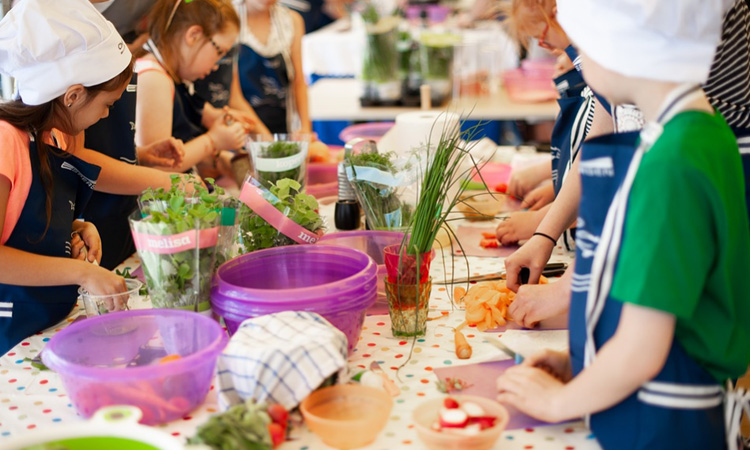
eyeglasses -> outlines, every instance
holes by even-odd
[[[538,39],[538,43],[539,47],[543,48],[550,51],[555,50],[550,44],[546,42],[546,38],[549,31],[551,19],[541,4],[537,4],[545,21],[545,27],[542,33]]]
[[[218,57],[222,57],[226,55],[227,54],[229,50],[226,50],[219,46],[213,39],[213,38],[207,36],[208,40],[214,48],[217,53]]]
[[[550,44],[546,42],[547,33],[548,33],[550,27],[549,23],[547,23],[542,33],[538,39],[538,46],[547,50],[554,50],[554,49]]]

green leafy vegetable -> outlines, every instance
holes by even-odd
[[[271,437],[268,429],[271,419],[266,410],[265,404],[256,404],[251,400],[247,400],[245,403],[233,406],[223,413],[212,416],[207,422],[199,427],[195,436],[188,439],[188,444],[203,444],[217,450],[234,450],[238,449],[255,450],[261,450],[272,449]]]
[[[293,156],[298,154],[304,150],[303,146],[307,146],[306,142],[276,141],[268,144],[261,142],[251,144],[258,148],[256,157],[272,159],[278,159]],[[301,158],[299,166],[278,172],[257,170],[259,180],[265,187],[269,187],[282,179],[291,179],[303,183],[303,166],[304,158]]]
[[[199,305],[209,301],[211,276],[214,267],[215,245],[199,248],[193,248],[175,253],[159,253],[139,248],[139,254],[151,299],[156,308],[190,308],[198,310]],[[143,234],[165,236],[174,235],[193,230],[207,230],[217,227],[222,204],[219,197],[224,191],[214,184],[214,180],[207,177],[205,181],[214,187],[214,192],[210,192],[197,179],[193,179],[194,191],[193,195],[187,195],[181,188],[181,178],[173,175],[170,189],[149,189],[143,192],[139,198],[142,218],[131,219],[131,225],[134,230]]]
[[[265,199],[286,216],[297,224],[310,231],[315,232],[323,228],[323,220],[317,212],[318,206],[317,200],[313,197],[299,192],[301,186],[297,181],[290,179],[282,179],[270,186],[264,195]],[[245,205],[241,203],[239,214],[239,242],[241,254],[257,250],[286,245],[292,245],[296,242],[283,234]]]
[[[131,267],[126,267],[121,270],[115,269],[115,273],[120,276],[126,279],[138,279],[133,275],[132,275],[130,271]],[[139,290],[138,294],[141,296],[145,296],[148,295],[148,288],[144,283]]]

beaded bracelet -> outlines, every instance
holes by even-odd
[[[557,240],[550,236],[550,235],[540,232],[536,232],[531,236],[540,236],[544,237],[548,239],[555,245],[557,244]]]

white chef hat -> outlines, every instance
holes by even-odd
[[[132,56],[125,43],[112,24],[104,18],[88,0],[20,0],[0,22],[0,72],[15,78],[20,96],[26,105],[41,105],[63,94],[68,87],[77,84],[92,86],[108,81],[122,72],[130,63]]]
[[[605,68],[624,75],[662,81],[703,83],[707,79],[716,48],[720,40],[723,14],[731,4],[731,0],[557,0],[558,20],[567,34],[576,45],[593,60]]]

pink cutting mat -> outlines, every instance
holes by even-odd
[[[479,244],[484,238],[482,232],[494,233],[497,225],[492,225],[479,227],[460,225],[456,230],[456,235],[463,248],[463,253],[458,246],[454,244],[453,254],[457,256],[465,255],[468,256],[491,257],[507,257],[518,249],[519,245],[502,246],[495,248],[482,248]]]
[[[494,187],[501,183],[507,183],[510,177],[511,170],[511,166],[508,164],[493,162],[489,162],[480,168],[481,177],[475,172],[470,180],[477,182],[482,182],[482,177],[487,187],[492,191],[494,191]]]
[[[516,363],[512,360],[499,361],[456,366],[447,366],[436,368],[432,370],[439,380],[445,380],[445,378],[458,378],[471,385],[461,390],[460,394],[481,396],[488,399],[495,400],[497,396],[496,379],[508,368]],[[510,415],[510,419],[506,430],[530,428],[551,424],[532,418],[509,405],[505,405]]]

